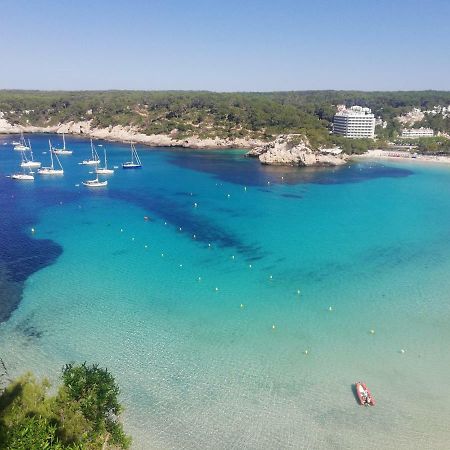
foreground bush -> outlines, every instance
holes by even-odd
[[[11,450],[43,449],[54,450],[71,449],[69,450],[126,449],[130,444],[130,438],[125,435],[119,417],[122,408],[118,400],[119,389],[112,375],[105,369],[100,368],[96,365],[89,366],[85,364],[79,365],[66,365],[62,372],[62,384],[55,395],[49,395],[50,383],[46,380],[39,382],[31,374],[27,374],[10,383],[0,395],[0,448]]]

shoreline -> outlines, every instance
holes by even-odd
[[[12,125],[4,119],[0,119],[0,135],[7,135],[25,133],[56,134],[63,134],[78,136],[85,136],[89,138],[98,139],[114,142],[121,142],[126,143],[132,141],[135,143],[156,147],[178,147],[190,149],[208,150],[215,149],[238,149],[249,150],[268,143],[257,139],[247,138],[236,138],[232,139],[215,137],[202,139],[197,136],[192,136],[181,139],[177,139],[175,134],[157,134],[149,135],[142,133],[130,126],[125,127],[118,125],[105,128],[91,128],[91,121],[76,122],[72,122],[45,127],[33,126]]]
[[[437,163],[450,164],[450,156],[443,156],[427,155],[417,154],[414,158],[409,152],[404,152],[385,150],[377,149],[379,150],[369,150],[365,153],[360,155],[351,155],[350,159],[354,160],[365,159],[379,160],[398,161],[420,162],[433,163]]]

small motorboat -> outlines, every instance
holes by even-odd
[[[357,395],[359,399],[361,405],[368,406],[375,406],[375,400],[369,389],[367,387],[365,383],[360,382],[356,382],[355,384],[356,390]]]

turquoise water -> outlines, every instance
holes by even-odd
[[[22,298],[10,317],[0,325],[0,346],[3,359],[13,374],[28,370],[55,378],[66,361],[91,361],[110,368],[121,386],[126,430],[133,435],[135,448],[268,448],[447,448],[449,439],[450,389],[446,386],[450,365],[448,346],[450,339],[450,167],[413,164],[361,162],[337,169],[311,170],[262,167],[257,161],[244,158],[241,151],[200,152],[138,148],[144,167],[141,171],[115,171],[106,189],[91,190],[75,185],[88,178],[88,168],[76,164],[89,154],[88,141],[74,138],[68,141],[75,154],[62,160],[66,173],[62,179],[38,179],[29,186],[4,178],[17,164],[18,156],[6,145],[0,151],[2,194],[20,233],[8,244],[14,257],[4,257],[0,269],[21,266],[28,245],[15,243],[30,241],[62,249],[55,258],[27,271],[23,282],[5,277],[7,284],[23,289]],[[359,378],[367,382],[378,402],[375,408],[358,407],[351,386]],[[127,145],[106,143],[111,166],[127,160]],[[36,156],[45,159],[46,136],[32,136]],[[12,229],[2,212],[2,227],[11,234]]]

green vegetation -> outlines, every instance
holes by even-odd
[[[119,389],[110,372],[95,365],[89,366],[85,364],[79,365],[66,365],[62,372],[62,384],[54,395],[49,395],[50,385],[47,380],[39,382],[31,374],[27,374],[10,383],[0,395],[0,448],[11,450],[46,449],[51,450],[74,450],[127,449],[130,444],[130,438],[126,436],[118,419],[122,409],[118,401]]]
[[[364,140],[357,142],[330,134],[336,104],[369,106],[378,117],[388,122],[387,128],[377,127],[378,140],[375,145],[380,148],[398,135],[401,126],[394,118],[416,107],[428,109],[436,105],[450,105],[450,92],[433,91],[405,92],[314,91],[259,93],[223,93],[180,91],[86,91],[74,92],[0,91],[0,109],[11,123],[42,125],[51,125],[71,121],[92,120],[93,126],[106,127],[117,125],[133,126],[145,134],[166,134],[171,133],[179,139],[194,135],[204,138],[210,137],[231,138],[243,137],[270,140],[278,134],[305,133],[313,147],[340,145],[348,152],[359,152],[375,144]],[[442,131],[450,130],[450,120],[427,116],[424,124]]]

